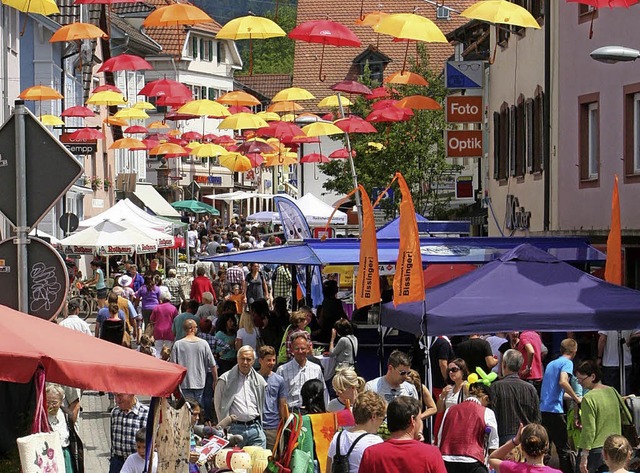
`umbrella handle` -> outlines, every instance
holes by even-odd
[[[496,44],[494,46],[494,50],[492,56],[489,60],[489,65],[493,65],[495,62],[497,51],[498,44],[496,41]]]
[[[317,165],[318,164],[314,163],[314,180],[319,180],[317,173]]]
[[[589,39],[592,39],[594,33],[593,30],[593,24],[595,16],[596,11],[595,7],[592,11],[592,13],[590,23],[589,35]]]
[[[323,68],[323,62],[324,56],[325,44],[323,43],[321,56],[321,60],[320,65],[318,78],[320,82],[324,82],[325,81],[327,77],[326,74],[322,74]]]

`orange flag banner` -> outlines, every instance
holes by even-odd
[[[620,207],[618,187],[618,176],[615,175],[614,185],[612,195],[612,200],[611,221],[610,230],[607,241],[606,263],[605,270],[605,281],[618,285],[622,285],[622,270],[621,239],[621,226]]]
[[[376,230],[372,204],[366,191],[362,185],[358,185],[362,203],[362,213],[363,217],[362,232],[360,246],[359,267],[356,281],[355,294],[355,303],[357,308],[379,303],[381,298],[380,289],[377,243]]]
[[[396,175],[402,197],[400,208],[400,217],[399,228],[400,232],[399,251],[393,283],[394,295],[394,305],[411,302],[415,302],[424,300],[423,270],[421,260],[420,243],[414,207],[410,191],[402,174],[398,172]]]

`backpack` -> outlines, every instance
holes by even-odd
[[[345,431],[341,431],[338,435],[336,442],[336,452],[333,458],[331,468],[331,473],[350,473],[349,460],[350,455],[358,442],[369,433],[364,433],[357,437],[347,451],[346,455],[342,455],[340,452],[341,436]]]

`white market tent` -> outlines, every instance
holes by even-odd
[[[173,223],[149,214],[140,208],[128,199],[125,199],[118,202],[113,206],[98,215],[82,221],[79,224],[79,229],[84,229],[92,227],[106,220],[110,220],[114,222],[125,219],[139,228],[150,229],[162,232],[168,235],[172,234]]]
[[[269,199],[273,197],[273,194],[263,194],[251,192],[243,191],[236,191],[227,193],[214,194],[203,196],[204,199],[215,200],[219,200],[227,202],[231,201],[252,199],[254,198]]]
[[[257,212],[248,216],[246,220],[250,222],[269,223],[280,224],[279,212],[267,211],[260,211],[262,212]]]
[[[153,253],[157,251],[158,245],[156,240],[137,229],[123,226],[108,220],[104,220],[93,227],[83,230],[63,239],[59,243],[65,254],[84,255],[131,255],[135,253]]]
[[[324,202],[309,192],[302,197],[294,201],[295,202],[305,217],[310,226],[317,226],[326,225],[329,218],[335,209],[330,205]],[[330,224],[339,225],[347,225],[347,214],[336,209]]]

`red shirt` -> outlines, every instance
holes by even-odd
[[[202,303],[202,293],[207,292],[213,293],[214,301],[216,301],[215,291],[210,280],[207,276],[197,276],[192,282],[190,296],[190,298],[195,300],[200,303]]]
[[[359,468],[360,472],[375,473],[447,473],[439,449],[433,446],[414,440],[397,440],[391,439],[382,443],[368,447],[364,452]]]

